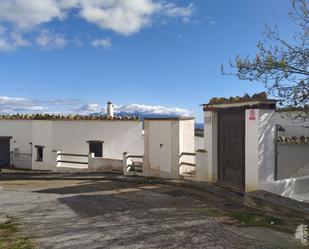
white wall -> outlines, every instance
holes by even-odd
[[[249,120],[251,110],[246,110],[245,115],[245,191],[248,192],[253,191],[259,189],[259,114],[259,110],[255,109],[255,120]]]
[[[0,120],[0,136],[12,136],[12,138],[10,142],[10,151],[14,151],[15,148],[18,148],[20,153],[31,153],[31,147],[30,143],[32,142],[32,121],[30,120],[18,120],[20,121],[12,120]]]
[[[278,144],[278,179],[285,179],[289,178],[309,175],[309,153],[305,152],[309,151],[309,145],[303,144],[283,144],[285,145]],[[309,137],[309,119],[296,119],[295,116],[298,113],[292,112],[277,112],[275,116],[275,122],[283,127],[285,131],[279,133],[280,136],[290,137],[297,136],[295,137],[305,136]]]
[[[275,129],[274,110],[255,109],[255,119],[250,119],[251,115],[250,116],[251,108],[246,111],[246,122],[245,145],[245,166],[246,164],[245,173],[246,178],[245,181],[245,188],[246,192],[254,191],[260,189],[260,185],[265,182],[274,180],[275,162],[274,141]]]
[[[195,151],[200,150],[201,150],[205,149],[205,145],[204,138],[205,137],[195,136]]]
[[[309,176],[309,144],[291,144],[293,145],[285,144],[278,144],[278,179],[285,179],[294,177]]]
[[[127,152],[134,154],[141,155],[143,151],[142,134],[142,121],[112,120],[103,120],[89,121],[85,120],[73,121],[30,120],[0,120],[0,136],[12,136],[11,145],[11,150],[18,146],[20,152],[27,153],[31,153],[31,147],[28,143],[33,142],[33,154],[32,165],[33,169],[50,170],[56,167],[56,152],[52,151],[57,150],[65,153],[78,154],[89,154],[89,145],[86,141],[93,140],[103,140],[103,157],[106,158],[122,160],[122,153]],[[35,145],[44,146],[43,153],[43,162],[37,162],[36,159],[37,158]]]
[[[145,147],[144,162],[143,166],[145,175],[149,176],[173,178],[179,178],[180,160],[181,162],[180,154],[183,152],[194,152],[194,119],[147,119],[144,121],[145,137]],[[194,156],[189,158],[186,158],[182,161],[189,162],[194,162]]]
[[[32,164],[32,168],[35,170],[52,170],[55,166],[56,168],[56,154],[51,151],[54,150],[53,143],[53,133],[52,126],[54,121],[40,120],[36,120],[32,122],[32,135],[33,149]],[[44,146],[43,151],[43,161],[37,161],[37,150],[35,146]]]
[[[89,154],[89,145],[86,141],[93,140],[100,140],[104,141],[103,148],[103,157],[122,160],[122,153],[127,152],[140,155],[142,150],[142,125],[140,121],[123,121],[117,120],[113,121],[109,120],[110,121],[53,121],[53,148],[62,151],[63,153],[84,154]]]
[[[217,144],[218,124],[218,120],[217,113],[215,112],[208,111],[204,112],[204,138],[205,148],[208,153],[208,181],[213,183],[217,182],[218,159]]]
[[[259,159],[258,163],[259,171],[259,183],[274,180],[275,164],[275,143],[274,145],[275,137],[275,110],[259,110],[259,120],[258,139],[258,143]]]
[[[195,145],[194,126],[194,119],[189,119],[191,120],[180,120],[179,123],[179,153],[187,152],[192,153],[195,151]]]
[[[305,136],[309,136],[309,118],[305,120],[301,119],[295,119],[295,113],[287,112],[276,112],[275,117],[275,123],[281,125],[285,130],[285,131],[279,134],[288,137],[297,136],[299,137],[304,135]]]
[[[195,124],[194,123],[194,119],[189,119],[191,120],[180,120],[179,123],[179,156],[183,153],[194,153],[195,151],[195,143],[194,128]],[[195,164],[195,156],[184,155],[179,158],[179,163],[183,162]],[[189,167],[184,165],[183,164],[180,168],[179,173],[181,174],[183,173],[192,171],[192,167],[190,165]]]
[[[148,130],[147,130],[149,138],[149,158],[150,168],[161,171],[163,173],[172,174],[172,121],[156,121],[150,120],[149,125]]]

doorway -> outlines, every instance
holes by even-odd
[[[222,186],[237,192],[244,193],[245,189],[245,110],[233,109],[231,110],[220,110],[218,113],[218,184]]]
[[[3,167],[10,166],[10,141],[11,137],[0,137],[0,167]]]

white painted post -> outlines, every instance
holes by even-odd
[[[218,168],[217,161],[217,137],[218,129],[217,112],[207,111],[204,114],[204,130],[205,148],[208,153],[208,168],[207,181],[213,183],[217,182],[217,166]]]
[[[59,162],[57,161],[61,161],[61,154],[60,156],[61,152],[62,151],[56,151],[56,167],[61,167],[62,165],[61,164],[63,163]]]
[[[208,179],[208,160],[207,151],[205,150],[197,150],[196,153],[196,158],[195,162],[196,166],[196,177],[198,181],[207,181]]]
[[[92,161],[93,163],[92,159],[95,158],[95,153],[89,153],[88,156],[88,169],[92,169],[93,164]]]
[[[258,166],[259,154],[258,143],[259,121],[259,109],[247,109],[245,115],[245,192],[249,192],[254,191],[259,189],[258,184]]]
[[[128,152],[124,152],[123,155],[123,173],[124,175],[128,175],[127,166],[128,168],[128,157],[129,153]]]

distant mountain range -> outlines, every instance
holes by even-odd
[[[149,113],[131,112],[115,112],[115,115],[118,116],[137,116],[142,120],[146,118],[175,118],[180,116],[175,115],[161,114]],[[198,129],[203,129],[204,125],[203,123],[195,123],[195,128]],[[100,113],[93,113],[90,115],[105,115],[105,113],[104,113],[98,112]]]
[[[202,123],[195,123],[195,128],[198,129],[204,129],[204,124]]]

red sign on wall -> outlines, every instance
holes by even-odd
[[[249,120],[256,120],[256,113],[254,109],[253,109],[249,111]]]

